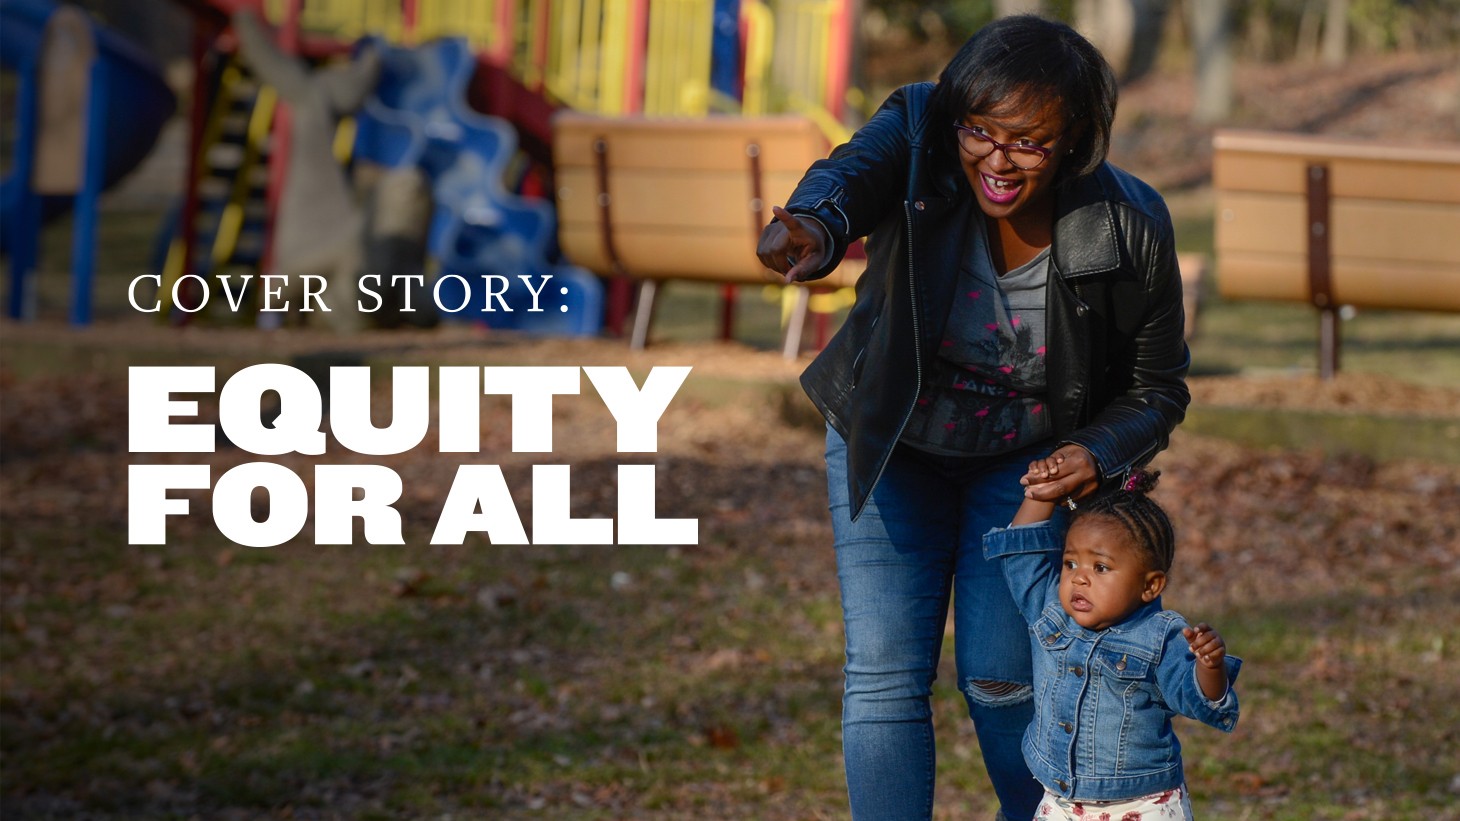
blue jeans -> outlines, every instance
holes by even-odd
[[[954,605],[957,678],[973,720],[987,771],[1009,821],[1028,821],[1044,793],[1022,760],[1021,737],[1033,714],[1032,673],[1027,627],[1009,592],[999,565],[983,559],[982,536],[992,527],[1008,525],[1023,496],[1018,480],[1031,460],[1049,453],[1047,443],[999,457],[943,457],[898,446],[857,521],[850,520],[845,441],[828,427],[826,454],[830,501],[846,637],[843,744],[852,815],[856,819],[929,819],[933,807],[935,754],[930,696],[940,657],[950,597]]]

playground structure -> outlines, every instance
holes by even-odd
[[[602,286],[589,271],[550,259],[556,217],[550,202],[508,191],[502,182],[516,153],[516,133],[503,119],[482,115],[464,106],[466,87],[471,78],[473,58],[464,39],[439,39],[413,49],[367,40],[362,47],[383,54],[383,71],[374,93],[356,120],[355,158],[397,172],[418,173],[426,180],[434,205],[423,245],[438,264],[434,301],[490,318],[493,327],[566,335],[591,335],[598,332],[603,309]],[[537,292],[517,290],[528,299],[506,297],[507,286],[522,277],[546,283]],[[481,276],[501,286],[501,297],[470,285]],[[496,313],[493,308],[525,301],[537,309]],[[382,270],[382,278],[397,273]]]
[[[381,83],[360,112],[339,123],[332,154],[352,172],[370,168],[422,176],[433,207],[423,242],[442,290],[436,301],[463,305],[462,314],[491,325],[552,333],[595,333],[601,318],[619,332],[632,302],[629,280],[610,266],[575,267],[559,247],[553,162],[554,114],[565,109],[610,118],[734,120],[787,111],[812,124],[808,162],[848,135],[841,123],[848,91],[850,4],[842,0],[624,0],[174,0],[194,15],[194,88],[189,111],[188,181],[172,224],[173,240],[160,274],[159,299],[172,322],[189,321],[199,310],[172,300],[213,276],[273,272],[278,208],[287,177],[293,127],[291,107],[240,58],[234,15],[251,12],[269,21],[278,50],[320,67],[372,47],[385,55]],[[105,67],[87,98],[103,112],[127,111],[136,122],[107,126],[105,175],[78,187],[72,323],[88,323],[96,193],[141,161],[173,103],[155,66],[91,22]],[[19,162],[6,187],[6,247],[12,257],[9,312],[22,317],[40,218],[64,207],[47,188],[13,184],[32,175]],[[490,296],[473,290],[473,281],[515,275],[554,278],[538,313],[489,314]],[[0,0],[6,12],[6,60],[38,51],[40,23],[13,24],[16,8],[44,21],[56,10],[49,0]],[[53,83],[36,58],[17,60],[27,90]],[[723,335],[730,336],[734,285],[726,284]],[[690,267],[675,278],[726,280]],[[799,304],[804,312],[805,291],[787,289],[786,305]],[[753,267],[753,239],[746,228],[743,254]],[[18,33],[29,45],[19,50],[10,42]]]
[[[774,111],[790,111],[813,125],[814,159],[848,134],[841,125],[847,90],[849,5],[843,0],[790,0],[773,7],[751,0],[737,4],[719,0],[307,0],[178,0],[198,15],[195,66],[200,87],[213,90],[193,100],[190,180],[177,235],[163,275],[163,292],[183,277],[218,275],[235,265],[261,271],[269,268],[269,215],[277,212],[290,140],[290,124],[267,86],[259,86],[236,59],[229,19],[240,12],[260,12],[276,27],[278,48],[316,62],[342,59],[362,48],[380,49],[385,56],[380,84],[355,117],[341,124],[334,150],[341,161],[393,170],[414,169],[426,178],[434,207],[425,243],[443,289],[436,302],[467,307],[459,314],[495,326],[550,333],[596,333],[600,316],[617,333],[630,309],[631,285],[622,268],[578,262],[579,250],[566,240],[559,252],[553,159],[554,113],[568,109],[609,118],[651,118],[652,128],[688,118],[731,121]],[[525,275],[553,277],[537,313],[490,311],[490,298],[470,283]],[[748,266],[755,263],[747,216],[736,220]],[[734,285],[726,284],[722,336],[731,336]],[[800,319],[808,300],[787,290],[790,319]],[[709,276],[690,267],[681,278],[736,282]],[[225,169],[211,158],[226,155]],[[761,283],[773,280],[757,269]]]
[[[11,258],[6,312],[14,319],[33,314],[33,291],[42,223],[74,206],[70,319],[75,324],[89,323],[100,194],[145,158],[174,107],[174,98],[153,61],[129,42],[97,25],[75,7],[61,7],[47,0],[0,0],[0,64],[19,75],[13,166],[0,185],[0,246]]]

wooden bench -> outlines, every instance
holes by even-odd
[[[1320,310],[1320,373],[1327,379],[1337,371],[1339,343],[1337,308],[1344,306],[1460,312],[1460,146],[1424,146],[1253,132],[1222,131],[1215,134],[1214,184],[1216,195],[1215,243],[1220,294],[1226,298],[1307,301]]]
[[[608,277],[630,277],[640,282],[630,342],[637,349],[646,343],[657,283],[668,280],[695,280],[726,284],[777,284],[781,277],[761,266],[755,254],[757,238],[770,216],[771,205],[784,203],[811,163],[825,155],[828,146],[814,122],[802,117],[715,117],[682,120],[602,117],[565,111],[554,118],[553,148],[560,245],[573,263]],[[796,305],[786,329],[785,352],[789,358],[798,355],[810,289],[796,285]],[[816,288],[854,285],[866,262],[849,258],[827,278],[812,284]]]

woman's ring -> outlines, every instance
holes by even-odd
[[[1071,511],[1077,510],[1077,505],[1071,496],[1068,496],[1064,499],[1063,504],[1064,506]]]

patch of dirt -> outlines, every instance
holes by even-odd
[[[1406,416],[1460,417],[1460,389],[1420,385],[1384,375],[1340,371],[1332,380],[1323,380],[1313,375],[1203,377],[1190,379],[1189,384],[1195,405],[1238,406],[1263,409],[1321,411]]]

